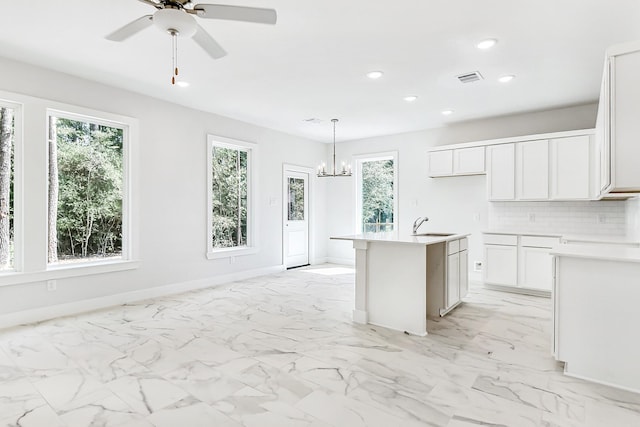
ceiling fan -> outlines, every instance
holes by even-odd
[[[155,13],[143,16],[127,24],[106,36],[108,40],[120,42],[125,40],[150,26],[154,25],[163,31],[169,33],[174,39],[174,45],[176,36],[191,38],[214,59],[218,59],[226,55],[226,51],[196,21],[195,17],[210,19],[230,20],[274,25],[277,20],[277,15],[274,9],[248,7],[216,4],[200,4],[192,5],[190,0],[137,0],[157,9]]]

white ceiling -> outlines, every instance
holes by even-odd
[[[453,122],[592,102],[598,98],[605,49],[612,44],[640,39],[640,0],[316,0],[224,0],[226,4],[276,8],[279,22],[275,26],[199,19],[199,23],[229,52],[227,56],[214,62],[190,39],[179,40],[179,62],[182,78],[192,84],[187,88],[171,87],[171,38],[152,27],[122,43],[104,40],[105,35],[134,19],[155,10],[137,0],[0,0],[0,56],[16,59],[285,132],[325,142],[331,142],[331,118],[339,118],[337,141],[437,127]],[[478,69],[486,80],[462,85],[454,76]],[[474,44],[487,37],[499,38],[499,44],[487,51],[478,50]],[[384,77],[373,82],[364,76],[370,70],[384,70]],[[495,80],[502,74],[518,75],[511,83],[501,84]],[[402,100],[405,95],[418,95],[418,100],[411,104]],[[440,111],[453,108],[455,113],[445,118]],[[307,118],[320,118],[321,124],[304,123]]]

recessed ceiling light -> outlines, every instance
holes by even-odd
[[[184,88],[189,86],[191,84],[185,81],[177,81],[176,84],[180,87]]]
[[[453,114],[454,111],[450,109],[446,109],[448,110],[444,110],[440,113],[444,115],[449,115]]]
[[[502,83],[506,83],[509,82],[515,78],[515,75],[505,75],[498,78],[498,81]]]
[[[418,97],[414,95],[410,95],[403,98],[406,102],[413,102],[417,100],[418,98]]]
[[[381,71],[371,71],[366,74],[367,77],[374,80],[377,79],[379,79],[384,73]]]
[[[482,49],[484,50],[488,49],[492,47],[497,43],[497,39],[487,39],[483,40],[476,45],[478,49]]]

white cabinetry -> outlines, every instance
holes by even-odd
[[[473,147],[430,151],[428,154],[429,172],[429,177],[440,177],[466,175],[485,174],[485,146]]]
[[[640,81],[638,77],[640,70],[640,42],[634,42],[610,48],[607,53],[596,128],[597,129],[600,175],[600,195],[604,197],[609,193],[640,192],[640,169],[637,162],[640,157],[640,120],[638,120],[638,107],[640,103]]]
[[[428,153],[429,175],[430,177],[449,176],[453,175],[453,150],[445,150],[441,151],[433,151]]]
[[[550,159],[551,161],[551,198],[555,200],[571,200],[582,199],[587,200],[592,198],[591,183],[593,174],[592,171],[592,148],[591,139],[588,135],[553,139],[550,141],[551,149]]]
[[[484,234],[484,283],[491,285],[496,285],[513,288],[523,292],[532,292],[538,294],[542,291],[546,294],[551,291],[553,272],[552,265],[553,259],[550,253],[551,249],[560,242],[559,237],[504,234]]]
[[[524,141],[516,144],[516,198],[519,200],[547,200],[549,197],[549,145],[548,140]]]
[[[487,192],[488,200],[492,201],[515,200],[515,144],[501,144],[499,145],[492,145],[488,146],[486,151],[487,165]]]
[[[508,286],[517,286],[517,258],[518,254],[517,245],[517,236],[503,235],[485,234],[484,257],[484,282],[487,283]]]
[[[468,240],[465,238],[448,242],[446,246],[447,254],[447,258],[445,296],[445,309],[440,312],[442,316],[458,305],[468,292]]]

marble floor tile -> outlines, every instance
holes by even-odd
[[[375,326],[354,324],[351,320],[354,294],[354,270],[343,266],[321,265],[275,274],[0,331],[0,426],[107,426],[130,427],[176,426],[313,427],[392,426],[435,426],[462,427],[479,425],[568,427],[585,426],[626,427],[640,425],[640,395],[564,376],[563,367],[550,356],[551,303],[548,299],[473,288],[463,304],[443,318],[428,318],[429,336],[417,337]]]

